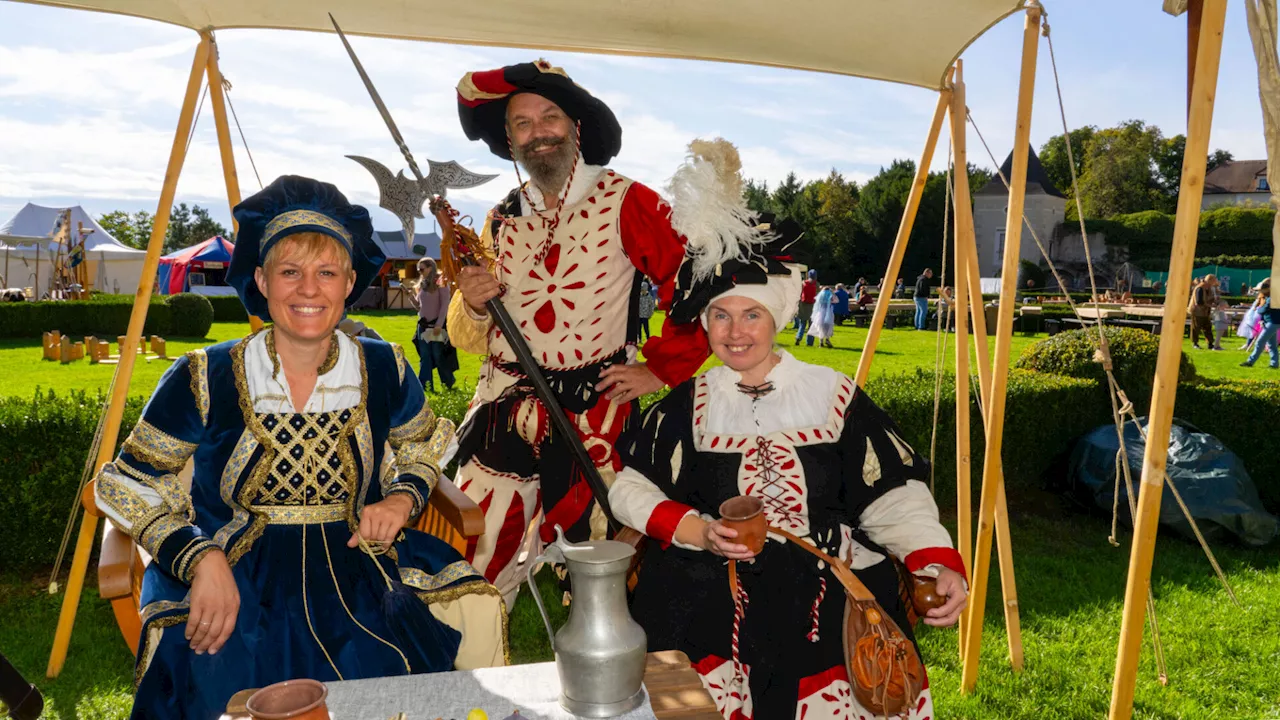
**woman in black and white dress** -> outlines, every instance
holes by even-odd
[[[761,238],[736,256],[713,258],[711,272],[694,236],[670,314],[673,319],[703,322],[720,365],[677,387],[647,411],[638,425],[623,435],[618,447],[625,465],[608,495],[618,519],[652,538],[633,598],[632,613],[645,629],[652,649],[678,649],[688,654],[726,720],[873,717],[853,698],[842,647],[844,592],[832,571],[806,552],[772,535],[759,555],[735,541],[737,533],[717,520],[719,504],[739,494],[761,498],[769,525],[789,531],[849,565],[906,634],[911,632],[899,590],[900,574],[889,554],[900,558],[910,572],[935,576],[946,605],[930,611],[923,622],[938,626],[954,625],[966,601],[965,571],[926,485],[928,462],[911,449],[892,420],[845,375],[830,368],[806,364],[774,346],[775,334],[797,310],[800,287],[799,271],[783,262],[792,227],[759,216]],[[922,719],[934,714],[927,685],[920,702],[906,717]],[[739,586],[731,591],[726,559],[737,560]],[[738,615],[734,593],[743,601]]]

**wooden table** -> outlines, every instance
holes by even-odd
[[[722,720],[713,699],[703,686],[697,673],[691,668],[689,659],[684,653],[677,651],[663,651],[648,654],[646,664],[644,682],[655,717],[659,720]],[[251,720],[243,705],[254,690],[248,690],[235,694],[228,703],[226,714],[221,716],[221,720]],[[410,714],[411,720],[432,720],[424,716],[417,716]],[[491,715],[491,720],[499,720]]]

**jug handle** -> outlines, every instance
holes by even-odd
[[[557,540],[545,548],[543,553],[535,558],[527,567],[527,580],[529,587],[544,623],[553,652],[555,652],[555,634],[551,626],[550,621],[534,577],[534,573],[543,562],[561,563],[565,562],[565,557],[560,546],[565,543],[562,527],[556,524]]]

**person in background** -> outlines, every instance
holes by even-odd
[[[865,284],[861,289],[858,295],[856,304],[859,309],[874,305],[875,301],[875,297]]]
[[[927,330],[928,312],[928,302],[930,294],[930,281],[933,275],[931,268],[927,268],[917,277],[913,292],[913,298],[916,306],[914,326],[916,330]]]
[[[951,286],[943,286],[939,292],[939,298],[937,309],[940,327],[944,327],[948,331],[952,329],[953,319],[951,316],[952,308],[954,303],[953,290]]]
[[[1264,321],[1262,328],[1247,359],[1240,365],[1244,367],[1251,367],[1256,362],[1264,347],[1269,348],[1270,360],[1269,368],[1274,369],[1280,368],[1280,351],[1277,346],[1277,333],[1280,329],[1280,310],[1272,306],[1270,299],[1270,278],[1261,282],[1257,287],[1262,300],[1258,313]]]
[[[816,279],[817,273],[816,269],[810,269],[801,287],[799,309],[796,317],[797,331],[794,344],[799,345],[802,339],[806,338],[819,288]],[[807,336],[807,346],[813,346],[813,337]]]
[[[850,305],[849,307],[850,294],[845,288],[843,284],[837,284],[834,293],[834,316],[836,324],[842,324],[850,316]]]
[[[1191,317],[1191,339],[1193,347],[1200,349],[1199,338],[1202,333],[1206,336],[1209,349],[1221,349],[1215,342],[1214,330],[1211,320],[1211,309],[1217,305],[1218,298],[1216,277],[1211,274],[1206,276],[1193,286],[1189,300],[1188,311]]]
[[[1229,320],[1227,315],[1228,305],[1226,301],[1220,299],[1211,314],[1212,322],[1217,338],[1217,342],[1215,349],[1222,349],[1222,341],[1227,335],[1229,328]]]
[[[823,288],[818,294],[813,308],[808,336],[808,345],[812,345],[813,338],[818,338],[820,347],[832,348],[831,338],[834,330],[834,310],[835,296],[830,286]]]
[[[1259,288],[1255,292],[1255,299],[1245,313],[1237,329],[1237,335],[1245,340],[1238,350],[1248,350],[1260,335],[1262,320],[1261,312],[1268,306],[1268,299]],[[1263,287],[1260,282],[1258,288]]]
[[[867,287],[867,282],[865,278],[860,276],[857,281],[854,285],[851,293],[854,298],[859,296],[860,292],[863,288]]]
[[[639,303],[640,334],[642,340],[646,340],[651,336],[649,324],[655,310],[657,301],[652,291],[649,281],[642,281],[640,288]]]
[[[446,328],[446,322],[451,296],[450,288],[441,283],[436,263],[432,258],[424,257],[416,263],[419,274],[415,292],[410,296],[418,311],[418,319],[414,342],[420,357],[419,381],[425,390],[435,392],[433,371],[438,372],[444,389],[452,389],[455,383],[455,373],[458,367],[456,350],[449,344]]]
[[[901,299],[905,298],[905,284],[903,278],[899,277],[897,280],[895,287],[893,291],[892,297],[896,299]]]

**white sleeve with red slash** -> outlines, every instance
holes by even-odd
[[[698,515],[697,511],[691,507],[669,499],[660,488],[639,472],[629,467],[624,467],[618,474],[609,492],[609,503],[617,520],[626,526],[633,528],[658,541],[664,546],[673,544],[684,549],[697,550],[701,548],[677,542],[674,537],[677,526],[688,515]]]
[[[927,486],[918,480],[909,480],[902,486],[892,489],[866,507],[859,519],[859,524],[870,539],[901,559],[910,572],[937,577],[939,567],[946,567],[962,575],[966,575],[960,555],[954,548],[950,534],[940,522],[937,505]]]

